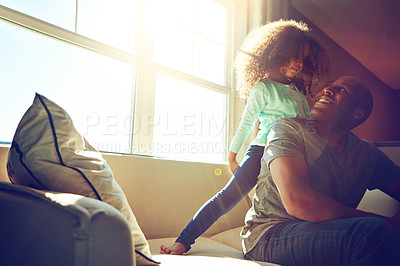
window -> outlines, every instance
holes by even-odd
[[[215,2],[210,0],[176,0],[172,1],[158,0],[153,0],[153,10],[159,10],[154,15],[153,27],[154,37],[154,61],[181,71],[224,86],[226,83],[226,73],[227,37],[228,33],[227,22],[228,16],[227,9]]]
[[[160,74],[156,76],[155,110],[154,115],[153,140],[153,154],[160,156],[168,155],[175,158],[196,160],[200,154],[207,155],[207,159],[213,161],[221,161],[223,152],[226,135],[226,94],[210,90],[205,90],[203,87],[179,80]]]
[[[222,0],[62,0],[58,1],[0,0],[0,31],[2,38],[0,53],[3,63],[0,67],[2,94],[0,110],[2,117],[1,143],[11,141],[18,122],[31,103],[36,91],[61,105],[71,116],[77,128],[96,149],[103,151],[133,153],[196,161],[225,161],[228,141],[228,111],[232,100],[231,69],[233,51],[232,40],[233,25],[232,21],[234,1]]]

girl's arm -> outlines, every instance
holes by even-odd
[[[239,168],[239,165],[236,159],[237,153],[235,153],[231,151],[230,150],[228,158],[230,169],[234,175],[235,171]]]
[[[254,86],[250,92],[249,98],[247,99],[247,103],[244,111],[241,118],[238,128],[237,128],[230,147],[230,152],[235,153],[228,156],[236,161],[236,155],[254,127],[255,124],[261,112],[265,108],[267,95],[265,95],[267,92],[265,84],[263,82],[259,82]]]

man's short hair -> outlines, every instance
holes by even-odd
[[[358,101],[358,105],[362,107],[365,112],[365,117],[361,120],[360,124],[367,120],[371,113],[373,108],[373,98],[369,88],[367,85],[358,79],[357,79],[361,87],[361,90],[359,91],[360,97]]]

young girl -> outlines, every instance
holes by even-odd
[[[231,209],[255,186],[260,169],[260,163],[269,130],[278,118],[299,116],[304,117],[309,116],[309,107],[304,94],[310,93],[310,88],[321,82],[329,74],[330,64],[326,51],[309,35],[309,29],[306,24],[290,20],[282,20],[269,23],[249,33],[244,42],[235,60],[237,87],[241,96],[248,100],[237,130],[230,146],[229,159],[230,169],[234,174],[226,186],[212,198],[202,206],[171,247],[161,246],[161,254],[182,254],[188,251],[195,240],[203,233],[220,217]],[[237,154],[254,126],[258,117],[260,124],[258,134],[247,151],[246,155],[240,166],[236,159]]]

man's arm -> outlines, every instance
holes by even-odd
[[[314,189],[310,185],[310,177],[306,163],[303,159],[293,157],[284,156],[276,158],[270,162],[270,169],[272,178],[276,185],[280,194],[284,206],[289,215],[311,222],[319,222],[333,219],[357,217],[379,217],[391,222],[389,218],[371,213],[360,211],[346,206],[328,197]],[[400,180],[398,184],[400,187]]]

